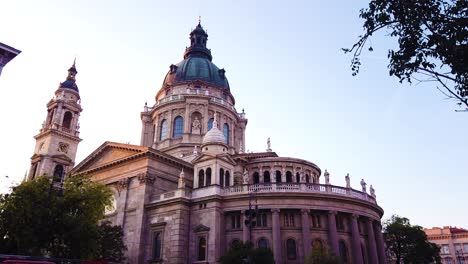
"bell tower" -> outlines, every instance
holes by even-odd
[[[81,140],[79,137],[79,117],[82,110],[80,103],[80,99],[79,92],[75,77],[77,73],[75,61],[69,70],[68,68],[68,75],[65,81],[60,84],[53,97],[47,104],[47,115],[38,134],[35,136],[36,144],[33,155],[31,158],[31,167],[29,172],[28,179],[31,180],[40,175],[46,174],[54,177],[54,181],[58,182],[62,182],[69,171],[73,168],[75,160],[78,145]]]

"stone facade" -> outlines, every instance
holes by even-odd
[[[443,264],[463,264],[468,263],[468,230],[461,228],[452,227],[448,226],[441,227],[434,227],[430,229],[424,229],[429,241],[438,245],[441,249],[440,254]]]
[[[200,24],[190,34],[191,45],[186,49],[183,60],[177,64],[171,65],[161,88],[156,94],[154,106],[146,106],[141,114],[142,126],[140,146],[110,142],[105,142],[72,170],[72,174],[84,174],[111,187],[114,193],[114,208],[106,211],[106,219],[123,227],[125,242],[128,248],[127,257],[129,263],[214,263],[235,243],[249,240],[257,247],[270,247],[277,263],[302,263],[313,247],[325,248],[342,257],[343,263],[385,263],[384,249],[380,221],[384,211],[378,206],[373,188],[369,195],[365,190],[365,184],[362,191],[330,184],[330,174],[325,171],[325,182],[322,178],[322,170],[312,162],[296,158],[281,157],[272,151],[269,139],[266,152],[244,153],[247,120],[245,113],[236,111],[235,101],[226,78],[224,69],[220,69],[211,62],[211,51],[206,48],[207,35]]]

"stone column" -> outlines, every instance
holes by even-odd
[[[372,219],[369,218],[366,222],[368,233],[369,252],[370,258],[370,263],[379,263],[377,252],[376,242],[375,237],[374,230],[373,226]]]
[[[245,224],[245,220],[248,220],[246,214],[247,210],[244,210],[242,214],[241,215],[241,224],[243,228],[243,239],[244,243],[248,241],[250,237],[250,232],[249,227]]]
[[[360,236],[358,226],[358,218],[359,216],[355,214],[352,214],[351,219],[351,225],[352,241],[352,245],[353,253],[354,263],[364,263],[362,254]]]
[[[272,246],[274,255],[275,263],[280,264],[282,263],[282,258],[281,245],[282,245],[280,229],[280,222],[279,215],[280,209],[274,208],[275,209],[271,209],[272,215],[272,228],[273,240],[273,244]]]
[[[337,212],[335,211],[329,211],[328,214],[328,221],[329,241],[332,252],[336,255],[339,255],[339,250],[337,233],[336,224],[336,216]]]
[[[386,256],[385,252],[383,236],[382,234],[380,222],[378,222],[374,224],[373,223],[374,229],[375,238],[377,246],[377,250],[379,261],[380,264],[386,264]]]
[[[311,250],[311,245],[310,228],[309,209],[303,209],[301,210],[302,214],[302,230],[303,244],[303,248],[304,252],[303,256],[307,256]]]

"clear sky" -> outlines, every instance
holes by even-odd
[[[171,63],[180,62],[185,47],[189,44],[188,35],[201,14],[202,24],[209,34],[208,47],[212,49],[215,65],[226,70],[238,112],[244,107],[248,118],[246,148],[252,151],[264,151],[269,136],[274,150],[280,155],[306,159],[331,172],[331,183],[343,186],[345,173],[350,173],[352,187],[358,189],[361,178],[375,187],[379,204],[385,209],[385,218],[397,214],[410,218],[411,222],[426,227],[452,225],[468,228],[468,168],[467,153],[468,113],[456,113],[457,106],[437,91],[433,84],[404,85],[388,75],[386,54],[388,49],[396,44],[383,34],[371,40],[375,52],[363,55],[363,65],[358,76],[353,77],[349,68],[350,56],[342,54],[340,48],[350,46],[363,31],[358,11],[367,5],[368,0],[338,1],[111,1],[82,0],[78,1],[49,0],[37,1],[0,0],[0,41],[21,50],[21,54],[6,66],[0,78],[0,179],[3,190],[14,182],[20,182],[29,166],[35,143],[33,136],[37,134],[46,116],[46,106],[77,54],[77,80],[84,110],[80,118],[82,143],[78,147],[77,164],[105,141],[128,142],[139,145],[141,126],[139,114],[146,101],[151,106]]]

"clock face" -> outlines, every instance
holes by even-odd
[[[39,147],[39,151],[41,151],[45,149],[45,142],[42,142]]]
[[[68,151],[68,144],[61,142],[59,144],[58,151],[65,153],[69,152]]]

